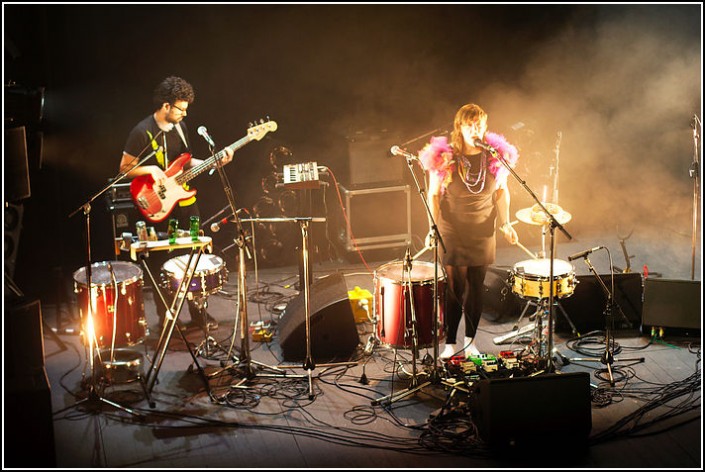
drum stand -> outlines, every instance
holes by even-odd
[[[605,331],[605,351],[600,358],[565,358],[564,361],[587,362],[600,362],[606,365],[606,369],[608,373],[610,386],[615,387],[615,382],[612,367],[613,363],[621,361],[630,362],[645,362],[645,357],[636,358],[618,359],[614,359],[614,341],[612,331],[614,323],[613,312],[615,305],[621,312],[621,309],[614,298],[610,290],[596,271],[589,259],[588,254],[584,254],[585,261],[591,273],[595,276],[603,290],[606,297],[606,304],[604,312],[606,326]]]
[[[202,297],[194,297],[193,301],[198,308],[198,315],[202,317],[203,321],[204,340],[199,344],[195,351],[197,355],[205,359],[209,359],[219,350],[229,354],[229,351],[225,350],[210,334],[210,329],[208,325],[207,312],[207,296]]]
[[[535,319],[542,314],[546,312],[545,304],[544,301],[548,299],[541,298],[536,301],[532,300],[528,300],[520,316],[510,332],[504,335],[493,338],[493,343],[499,345],[530,332],[536,328],[536,322],[531,322],[524,326],[520,327],[521,322],[531,305],[536,307],[535,313],[530,316],[530,320]],[[571,327],[573,335],[577,337],[581,336],[573,322],[561,304],[559,300],[554,300],[554,304],[561,310],[561,312]]]

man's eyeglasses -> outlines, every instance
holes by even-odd
[[[174,105],[171,106],[175,108],[178,110],[183,114],[187,114],[187,109],[184,109],[174,104]]]

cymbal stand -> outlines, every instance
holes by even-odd
[[[689,174],[693,181],[692,229],[691,244],[691,280],[695,280],[695,268],[696,248],[699,207],[700,181],[699,171],[700,173],[699,152],[699,142],[700,136],[698,131],[698,127],[702,128],[702,124],[696,113],[691,124],[693,131],[693,161],[689,170]]]
[[[569,240],[573,238],[547,209],[523,179],[521,179],[517,173],[501,154],[493,147],[483,142],[476,142],[474,143],[491,153],[495,158],[499,160],[502,164],[536,202],[538,206],[546,216],[547,226],[549,227],[550,239],[550,262],[549,279],[550,283],[549,298],[548,333],[546,363],[546,370],[551,373],[554,369],[553,362],[551,355],[553,349],[554,304],[555,289],[554,276],[555,246],[555,228],[558,227]]]
[[[614,322],[613,314],[615,306],[621,311],[621,309],[613,296],[614,290],[614,275],[612,270],[610,270],[612,278],[612,291],[608,288],[602,279],[598,274],[589,259],[588,254],[584,254],[585,262],[591,272],[598,281],[606,297],[606,303],[604,312],[605,322],[605,350],[603,354],[600,358],[566,358],[566,360],[578,362],[580,361],[589,362],[600,362],[606,365],[610,386],[615,387],[614,375],[612,369],[613,364],[620,361],[614,357],[614,340],[613,336]],[[640,358],[633,358],[621,359],[621,361],[629,362],[642,362],[646,359],[642,357]],[[610,254],[610,267],[612,267],[611,260]],[[603,248],[606,250],[610,253],[608,248]]]

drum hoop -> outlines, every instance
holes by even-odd
[[[88,288],[87,280],[87,276],[85,273],[85,266],[75,271],[73,276],[75,284],[81,287]],[[143,281],[143,274],[140,268],[136,266],[133,266],[139,270],[139,273],[132,276],[126,279],[122,280],[117,280],[117,284],[120,286],[126,285],[125,286],[131,285],[136,282]],[[96,287],[100,288],[111,287],[115,285],[115,282],[105,283],[98,283],[91,281],[91,287]],[[77,274],[83,270],[84,281],[78,280],[76,278]]]
[[[392,267],[403,265],[403,261],[391,261],[380,266],[374,273],[374,278],[377,279],[382,278],[391,281],[396,285],[402,285],[402,280],[383,275],[379,275],[378,273],[385,269]],[[416,279],[412,278],[411,283],[417,285],[423,285],[427,283],[433,283],[434,278],[432,274],[430,277],[422,279]],[[412,264],[412,276],[413,276],[414,265],[418,264],[432,269],[435,265],[433,263],[425,261],[414,261]],[[439,270],[439,274],[438,281],[445,280],[445,276],[443,275],[442,270]]]
[[[216,274],[220,272],[224,269],[226,269],[225,261],[218,256],[213,255],[209,257],[215,257],[219,260],[219,265],[215,267],[209,269],[197,270],[194,271],[193,277],[201,277],[205,275],[211,275]],[[162,271],[171,277],[176,279],[176,272],[169,270],[166,266],[171,262],[177,259],[179,259],[184,256],[178,256],[164,263],[162,267]],[[181,271],[181,278],[185,275],[185,271]]]
[[[538,262],[533,260],[525,260],[514,264],[511,272],[513,276],[518,277],[527,278],[531,280],[547,281],[550,280],[550,275],[545,275],[527,272],[520,272],[516,269],[522,264],[529,262]],[[559,259],[554,259],[554,269],[556,268],[555,263],[557,262],[569,270],[565,272],[553,274],[554,279],[573,276],[575,272],[573,265],[566,261]],[[541,259],[541,261],[549,261],[546,259]]]

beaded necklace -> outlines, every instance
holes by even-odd
[[[483,191],[485,186],[487,165],[484,152],[479,154],[480,160],[479,164],[480,168],[478,172],[471,172],[472,166],[468,157],[464,155],[460,155],[459,164],[459,174],[468,191],[473,194],[478,194]]]

